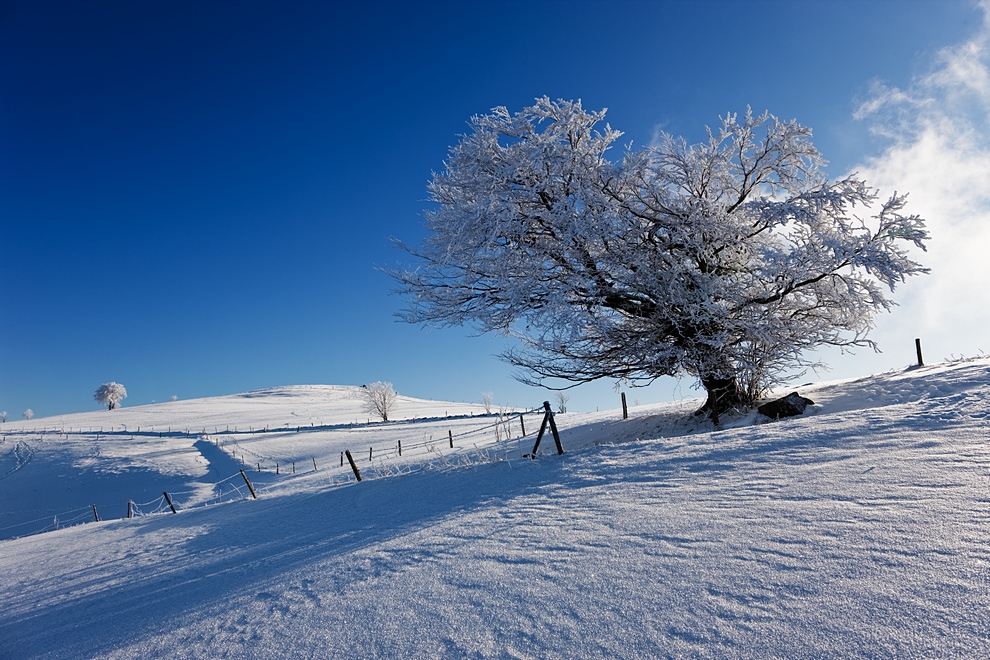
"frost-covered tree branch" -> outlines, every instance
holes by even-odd
[[[907,256],[907,244],[924,249],[928,235],[921,218],[903,213],[906,197],[896,194],[885,201],[856,176],[829,183],[820,170],[824,161],[811,142],[811,130],[794,121],[784,122],[767,113],[726,116],[700,145],[664,134],[656,148],[626,151],[617,162],[606,157],[621,133],[602,123],[606,112],[586,112],[579,102],[544,99],[514,115],[502,107],[471,119],[471,129],[451,151],[445,171],[435,175],[428,189],[436,206],[425,213],[430,236],[418,248],[404,246],[420,264],[414,270],[392,271],[408,301],[403,320],[435,326],[468,325],[513,336],[520,342],[502,357],[520,368],[519,378],[533,384],[557,378],[579,383],[607,377],[645,383],[664,375],[694,375],[708,391],[707,412],[716,413],[759,396],[784,371],[809,364],[802,354],[817,346],[873,346],[867,336],[874,314],[893,305],[886,295],[908,276],[928,271]]]

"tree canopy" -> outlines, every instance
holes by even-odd
[[[470,325],[484,332],[497,331],[518,338],[518,345],[504,354],[524,382],[544,385],[547,378],[579,383],[608,377],[641,384],[665,375],[696,377],[709,393],[705,409],[715,415],[732,406],[751,402],[786,371],[810,364],[804,354],[819,345],[877,347],[867,336],[875,313],[893,305],[886,293],[908,276],[928,271],[908,256],[908,244],[924,249],[928,234],[920,217],[903,213],[907,196],[895,194],[885,200],[854,175],[830,183],[822,173],[824,160],[812,144],[810,128],[763,113],[730,114],[697,145],[664,133],[654,147],[625,150],[620,160],[610,160],[607,153],[622,134],[603,122],[606,111],[586,112],[580,102],[543,99],[513,115],[503,106],[471,119],[470,130],[450,151],[445,171],[435,174],[428,188],[435,207],[424,213],[430,234],[420,247],[403,246],[420,261],[416,269],[390,271],[408,300],[402,319],[433,326]]]
[[[108,406],[108,410],[112,410],[118,406],[123,399],[127,397],[127,393],[125,387],[118,383],[112,381],[103,384],[97,389],[94,395],[94,399],[100,404]]]

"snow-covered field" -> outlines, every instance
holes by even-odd
[[[319,657],[989,657],[990,647],[990,360],[984,358],[796,388],[817,403],[803,417],[769,423],[750,413],[713,432],[690,416],[698,401],[632,408],[629,421],[619,411],[558,415],[565,455],[545,438],[538,460],[526,460],[542,415],[525,416],[526,438],[516,415],[499,424],[475,405],[401,399],[392,423],[368,423],[355,387],[308,386],[3,424],[0,433],[0,657],[229,657],[244,658]],[[339,460],[350,449],[364,478],[360,484]],[[239,472],[242,468],[260,492],[252,499]],[[170,513],[162,493],[170,492],[180,513]],[[124,520],[130,499],[138,516]],[[92,523],[94,503],[104,521]]]

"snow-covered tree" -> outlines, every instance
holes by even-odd
[[[108,406],[108,410],[112,410],[117,407],[122,400],[127,397],[127,393],[125,387],[118,383],[111,381],[100,386],[96,391],[93,398],[100,404]]]
[[[482,392],[482,405],[484,410],[486,414],[491,414],[493,408],[494,402],[494,396],[492,392]]]
[[[391,271],[409,302],[403,320],[435,326],[470,324],[481,330],[505,333],[521,340],[502,357],[522,369],[521,380],[536,385],[554,377],[576,383],[611,377],[641,385],[665,375],[696,377],[709,395],[703,411],[711,415],[751,402],[786,371],[812,364],[802,355],[820,345],[877,347],[867,336],[874,314],[894,304],[884,294],[907,276],[928,271],[906,255],[907,243],[923,248],[928,235],[921,217],[904,214],[905,196],[895,194],[885,201],[854,175],[830,183],[821,172],[824,161],[812,144],[810,128],[766,114],[727,115],[700,145],[664,134],[656,146],[639,150],[628,148],[618,162],[606,155],[621,133],[601,123],[606,113],[585,111],[579,102],[544,99],[514,115],[501,107],[471,120],[471,129],[450,152],[445,171],[435,175],[428,189],[436,206],[425,214],[430,235],[419,248],[404,246],[422,263],[413,271]]]
[[[7,411],[0,411],[0,422],[5,422],[7,421],[8,415]]]
[[[387,422],[389,415],[394,408],[398,395],[390,382],[384,382],[378,381],[364,386],[362,390],[365,400],[365,408],[368,413]]]
[[[23,413],[22,415],[25,420],[29,420],[33,418],[34,414],[34,412],[31,408],[27,408]]]
[[[555,400],[557,404],[557,409],[559,413],[563,414],[567,412],[567,404],[570,398],[571,397],[562,390],[558,390],[555,394]]]

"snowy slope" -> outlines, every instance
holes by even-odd
[[[161,511],[167,507],[163,492],[183,508],[227,499],[247,490],[237,471],[244,467],[260,490],[283,480],[274,478],[321,468],[334,479],[345,480],[351,471],[339,469],[341,452],[351,449],[364,468],[380,466],[383,458],[394,464],[400,441],[405,445],[404,462],[422,456],[431,440],[449,450],[448,431],[457,438],[455,450],[494,440],[493,417],[484,415],[480,404],[427,401],[399,396],[389,424],[372,423],[365,412],[361,388],[341,386],[301,386],[273,388],[244,394],[87,413],[3,424],[0,445],[0,539],[27,535],[94,519],[93,505],[102,519],[126,517],[130,500],[134,511]]]
[[[523,460],[539,417],[528,418],[526,441],[495,440],[489,427],[470,448],[382,459],[360,484],[338,468],[270,478],[259,500],[238,497],[219,505],[195,505],[173,513],[87,524],[0,542],[0,654],[4,657],[663,657],[987,657],[990,653],[990,452],[986,442],[990,409],[990,360],[980,359],[797,389],[817,402],[803,417],[765,424],[753,414],[729,421],[723,431],[704,430],[689,415],[695,401],[638,408],[623,422],[617,412],[559,416],[566,455],[542,452],[539,461]],[[327,462],[344,442],[342,429],[229,436],[221,456],[236,454],[233,443],[260,454],[316,449],[308,436],[325,438]],[[436,418],[388,425],[406,437],[443,436],[456,419]],[[243,411],[215,423],[276,424]],[[46,474],[38,450],[17,472]],[[125,423],[150,427],[158,421],[136,418]],[[488,420],[455,418],[479,427]]]

